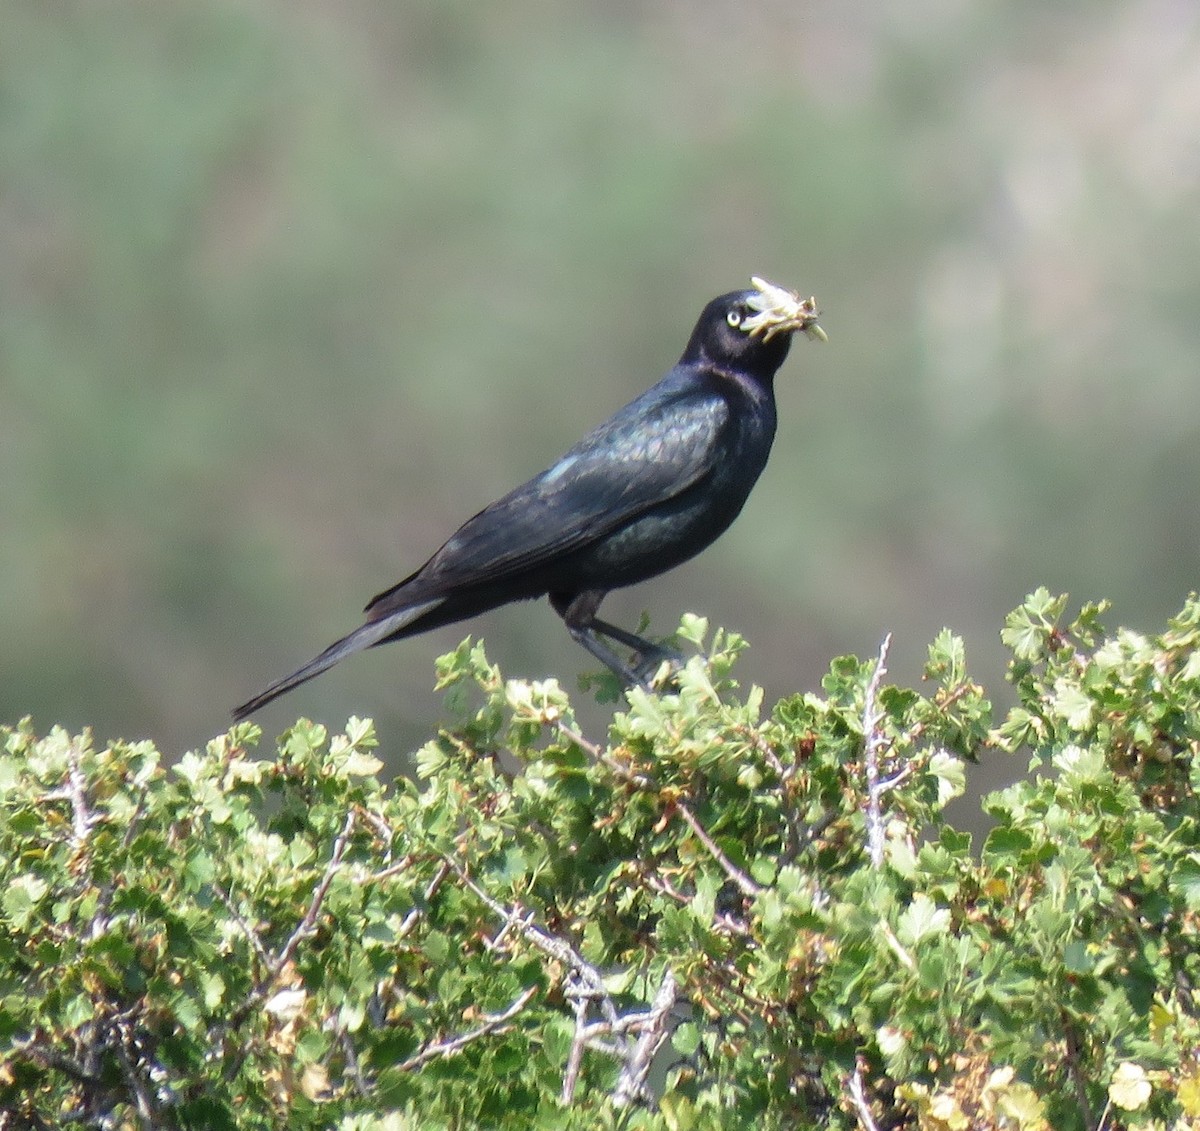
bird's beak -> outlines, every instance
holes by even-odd
[[[779,333],[802,332],[811,339],[827,341],[827,335],[817,322],[818,312],[815,297],[803,298],[797,293],[775,285],[758,277],[752,277],[751,282],[756,292],[746,302],[756,313],[741,323],[741,329],[753,336],[761,332],[766,342]]]

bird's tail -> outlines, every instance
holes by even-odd
[[[280,696],[321,674],[349,655],[381,643],[402,629],[439,602],[433,600],[397,612],[379,621],[370,621],[334,643],[312,660],[291,674],[276,681],[259,694],[233,710],[232,714],[234,721],[240,721]]]

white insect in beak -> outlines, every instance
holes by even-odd
[[[818,312],[815,297],[803,298],[797,293],[771,283],[759,277],[752,277],[751,282],[756,292],[747,301],[747,305],[757,313],[741,322],[741,328],[752,336],[762,331],[764,341],[768,341],[778,333],[801,331],[811,339],[827,341],[827,335],[817,322]]]

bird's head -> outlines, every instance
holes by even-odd
[[[824,341],[828,338],[817,322],[818,312],[814,298],[803,298],[797,293],[775,285],[757,277],[752,277],[752,289],[724,294],[711,301],[702,312],[682,357],[683,362],[706,361],[719,367],[736,369],[768,377],[774,374],[786,357],[793,332],[800,331],[808,337]]]

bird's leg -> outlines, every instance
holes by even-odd
[[[597,618],[595,614],[606,592],[593,590],[574,595],[550,594],[550,602],[562,618],[572,637],[628,685],[639,685],[649,690],[651,678],[665,659],[673,664],[682,662],[683,657],[672,649],[665,648],[641,637]],[[598,635],[603,635],[634,650],[638,661],[636,666],[625,662],[611,649],[599,640]]]
[[[676,649],[653,642],[598,618],[593,618],[591,625],[593,631],[616,641],[632,649],[638,656],[637,670],[651,674],[665,661],[681,667],[685,662],[685,657]]]
[[[600,641],[592,629],[567,624],[568,631],[576,641],[607,667],[627,686],[640,686],[650,691],[649,682],[640,668],[636,668],[625,662],[612,650]]]
[[[627,686],[637,685],[648,686],[646,681],[638,672],[598,639],[595,629],[595,612],[605,595],[604,591],[586,591],[579,594],[550,594],[551,605],[563,620],[571,637],[614,673]]]

